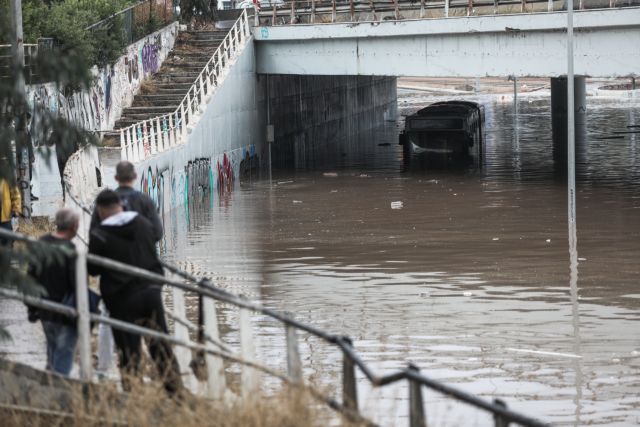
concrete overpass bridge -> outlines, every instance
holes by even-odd
[[[296,154],[297,146],[308,148],[319,141],[333,140],[371,128],[388,119],[395,119],[397,105],[396,76],[468,77],[487,76],[544,76],[552,78],[552,99],[555,128],[567,122],[556,118],[566,115],[566,84],[561,77],[566,71],[566,14],[562,1],[497,0],[391,1],[314,1],[290,2],[262,11],[250,18],[243,14],[199,74],[179,106],[161,116],[146,118],[119,131],[123,156],[154,172],[147,182],[156,182],[164,170],[181,170],[196,160],[215,157],[218,171],[230,162],[236,172],[243,158],[256,155],[266,163],[268,156],[266,142],[275,142],[278,148],[294,152],[285,162],[299,164],[305,161]],[[640,70],[640,0],[627,0],[623,7],[614,0],[576,0],[574,56],[576,74],[584,76],[638,76]],[[584,77],[579,77],[576,86],[577,126],[584,125],[586,105]],[[165,196],[157,198],[164,201],[185,199]],[[239,151],[230,161],[223,154]],[[166,176],[158,182],[171,182]]]
[[[480,76],[542,76],[555,77],[566,73],[567,64],[566,47],[566,12],[559,11],[470,16],[461,16],[344,22],[314,22],[295,24],[260,26],[254,30],[257,59],[257,72],[263,74],[416,76],[434,77],[445,76],[471,77]],[[575,35],[574,51],[575,73],[590,76],[607,77],[636,75],[640,73],[640,43],[632,41],[640,41],[640,7],[576,10],[574,21]],[[264,23],[274,23],[278,20],[260,19]],[[362,18],[371,17],[371,13],[365,13]],[[263,11],[260,16],[268,15],[269,11]]]

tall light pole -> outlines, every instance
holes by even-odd
[[[21,193],[23,214],[26,217],[30,217],[31,205],[30,201],[31,191],[30,187],[29,164],[30,161],[29,154],[26,144],[30,144],[27,133],[26,96],[24,74],[24,51],[23,40],[22,7],[21,0],[11,0],[11,10],[13,29],[12,33],[13,39],[12,47],[14,86],[14,102],[13,104],[16,121],[16,159],[22,159],[16,166],[18,173],[18,181]]]
[[[573,0],[567,0],[567,55],[568,59],[567,84],[567,134],[568,138],[567,142],[568,164],[568,208],[569,230],[571,233],[571,223],[575,227],[576,218],[575,169],[575,130],[574,87],[574,70],[573,47],[574,40],[573,29]]]

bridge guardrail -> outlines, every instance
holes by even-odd
[[[409,418],[411,427],[422,427],[426,425],[422,392],[423,387],[433,390],[462,402],[491,413],[496,427],[503,427],[513,423],[528,427],[549,427],[545,422],[509,410],[503,400],[495,399],[491,402],[422,375],[418,367],[409,363],[406,368],[384,376],[376,375],[355,350],[349,336],[335,335],[296,320],[287,314],[266,307],[217,287],[209,279],[199,279],[175,267],[165,264],[165,268],[183,279],[179,280],[154,273],[106,258],[88,254],[83,246],[79,244],[76,251],[76,285],[77,305],[75,309],[67,306],[27,295],[19,291],[0,288],[0,296],[20,300],[42,309],[77,318],[78,324],[81,379],[91,381],[92,376],[89,325],[90,321],[107,324],[117,329],[166,341],[176,345],[198,351],[263,372],[294,386],[304,386],[297,337],[298,331],[303,331],[320,339],[340,350],[343,354],[342,403],[311,388],[311,394],[350,419],[370,425],[375,425],[359,414],[356,380],[356,366],[362,372],[372,386],[379,387],[405,380],[409,381]],[[258,312],[280,322],[284,327],[287,351],[287,374],[283,374],[255,362],[249,352],[245,352],[245,344],[241,343],[244,352],[248,357],[237,355],[228,351],[215,340],[208,340],[215,346],[193,343],[188,338],[182,339],[133,324],[90,313],[86,296],[88,284],[86,270],[87,262],[139,278],[151,283],[164,284],[220,302],[230,304],[240,309],[240,337],[252,334],[248,311]],[[30,237],[0,229],[0,238],[22,241],[28,244],[43,244]],[[256,387],[249,381],[244,381],[249,371],[242,369],[242,387]]]
[[[200,112],[200,106],[206,104],[216,88],[223,82],[231,62],[249,39],[250,33],[247,10],[244,9],[221,43],[197,77],[178,107],[174,112],[144,120],[124,128],[120,129],[121,159],[136,163],[172,147],[183,144],[186,140],[188,126],[194,125]]]
[[[436,1],[422,0],[305,0],[301,1],[286,0],[275,4],[271,4],[260,9],[259,16],[261,25],[283,25],[349,22],[386,20],[419,19],[427,18],[428,14],[437,11],[437,17],[449,17],[455,12],[456,16],[494,15],[501,13],[525,13],[533,10],[550,12],[566,10],[565,1],[553,0],[440,0]],[[577,9],[612,8],[640,5],[637,0],[628,1],[616,0],[573,0],[578,3]],[[366,18],[362,20],[358,19],[358,14],[366,14]],[[412,12],[411,16],[407,17],[403,16],[403,12]]]

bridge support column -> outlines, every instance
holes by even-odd
[[[551,78],[551,100],[553,147],[554,161],[558,170],[566,170],[567,162],[567,79],[565,75],[560,77]],[[576,157],[577,163],[580,163],[579,159],[583,157],[586,134],[586,84],[584,76],[575,76],[574,81],[575,136],[576,150]]]

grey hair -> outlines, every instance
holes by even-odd
[[[68,208],[63,208],[58,210],[55,216],[55,224],[58,231],[65,231],[73,229],[79,220],[79,214]]]

